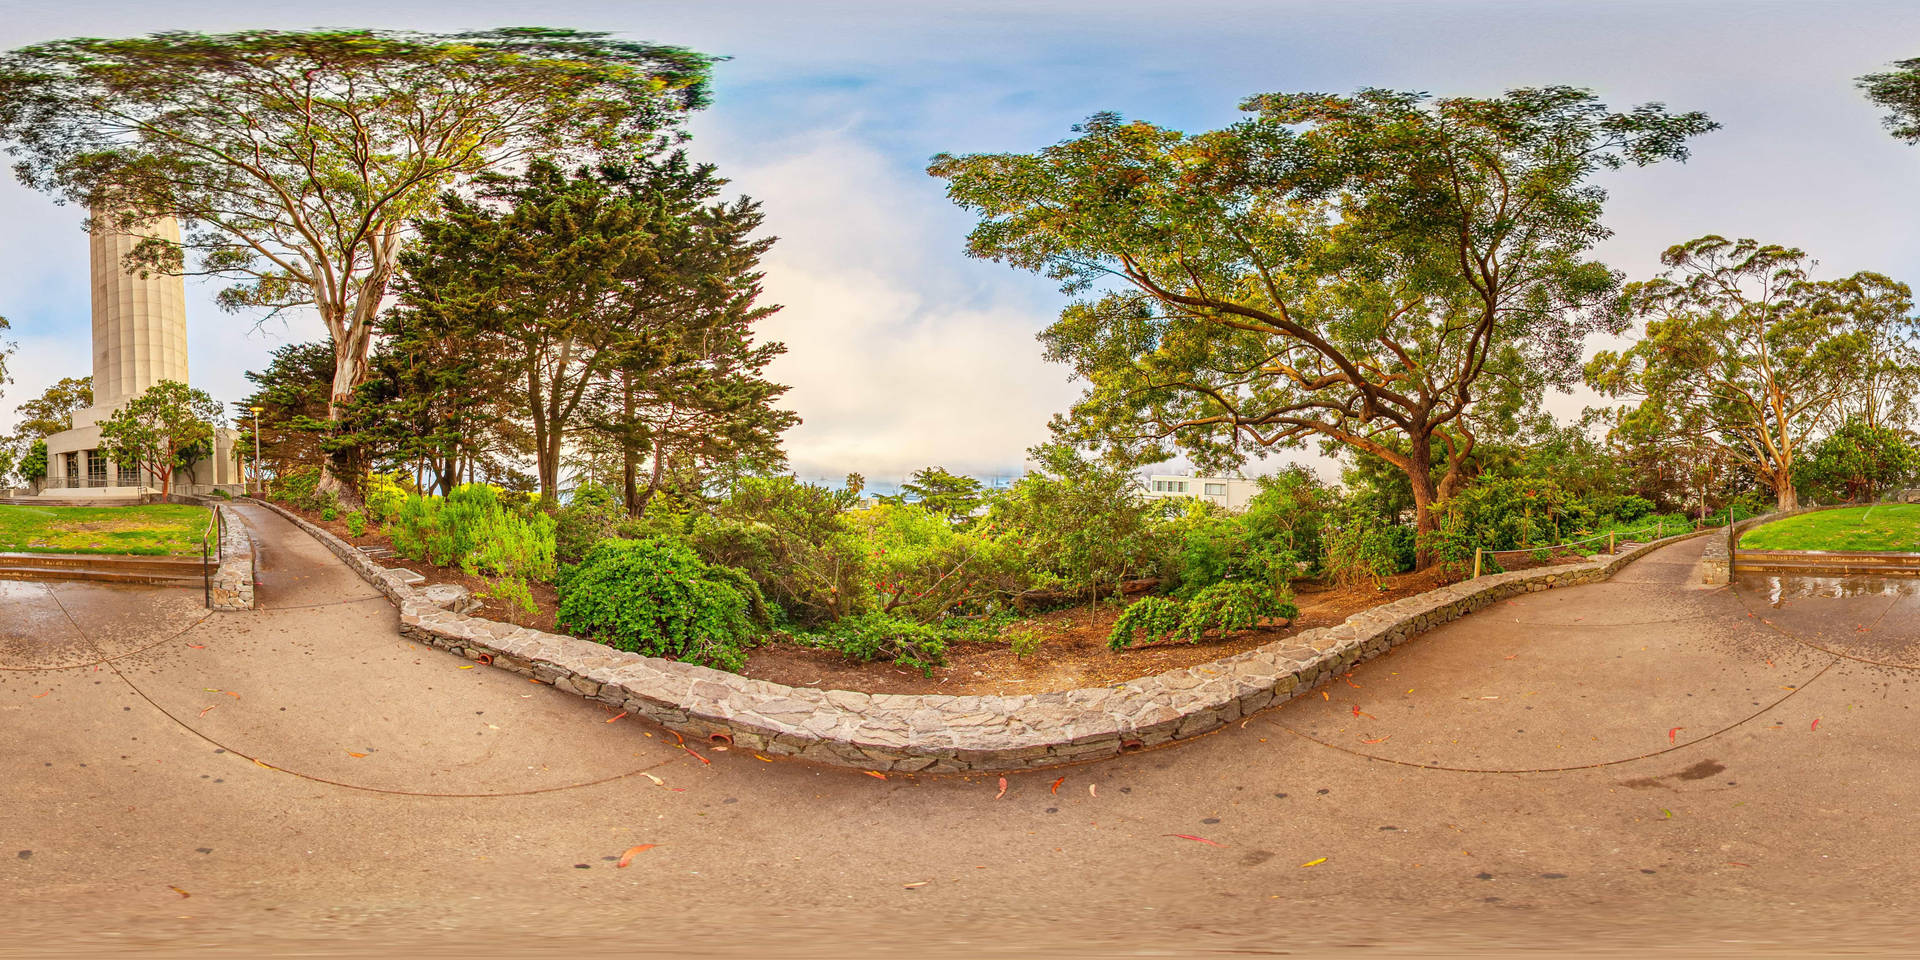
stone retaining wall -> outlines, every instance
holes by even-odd
[[[220,515],[222,526],[219,564],[211,579],[211,605],[213,610],[230,612],[255,609],[255,563],[253,545],[244,525],[231,507],[223,503],[212,502],[213,509]]]
[[[1730,582],[1732,571],[1732,555],[1739,537],[1754,526],[1807,513],[1853,506],[1849,503],[1836,505],[1804,507],[1754,516],[1726,527],[1712,528],[1713,537],[1706,544],[1700,564],[1703,583],[1709,585],[1725,585]]]
[[[1480,577],[1356,614],[1338,626],[1307,631],[1222,660],[1105,687],[1015,696],[891,695],[791,687],[688,664],[617,651],[601,644],[451,613],[420,600],[415,589],[326,531],[273,504],[265,504],[308,532],[398,605],[403,635],[652,720],[681,734],[761,752],[871,770],[980,772],[1028,769],[1102,758],[1198,736],[1300,694],[1433,627],[1517,594],[1600,581],[1651,550],[1700,534],[1684,534],[1584,562]]]
[[[207,507],[215,511],[222,525],[219,547],[219,563],[210,580],[210,605],[214,611],[231,612],[256,609],[254,591],[256,574],[253,544],[246,532],[245,526],[226,499],[194,494],[171,493],[164,498],[164,502]]]

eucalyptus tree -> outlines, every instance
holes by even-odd
[[[1788,510],[1798,504],[1793,479],[1796,462],[1828,416],[1855,387],[1868,355],[1869,339],[1859,323],[1883,307],[1879,297],[1888,282],[1870,273],[1833,281],[1813,280],[1804,250],[1709,235],[1668,249],[1662,254],[1663,275],[1628,286],[1620,300],[1627,315],[1645,321],[1644,336],[1625,351],[1600,351],[1586,367],[1587,382],[1604,395],[1637,399],[1641,412],[1627,416],[1642,429],[1671,433],[1720,450],[1748,468],[1774,491],[1779,508]]]
[[[1420,533],[1436,529],[1432,505],[1459,490],[1477,438],[1489,428],[1505,429],[1548,387],[1575,381],[1583,337],[1610,322],[1601,308],[1617,291],[1618,277],[1586,253],[1609,233],[1599,219],[1605,194],[1592,180],[1601,171],[1685,157],[1687,139],[1716,126],[1700,113],[1671,113],[1656,103],[1612,113],[1586,90],[1550,87],[1514,90],[1495,98],[1447,98],[1371,89],[1350,96],[1280,94],[1252,97],[1241,106],[1255,116],[1225,128],[1193,135],[1104,113],[1075,128],[1078,136],[1034,153],[935,157],[929,172],[948,181],[949,197],[982,218],[969,237],[969,253],[1051,276],[1078,299],[1041,336],[1051,359],[1068,364],[1089,386],[1061,426],[1070,437],[1088,442],[1141,443],[1166,455],[1176,446],[1201,468],[1224,468],[1313,437],[1381,458],[1410,479]]]
[[[1882,121],[1893,136],[1912,144],[1920,144],[1920,57],[1894,62],[1889,70],[1866,75],[1857,79],[1857,84],[1866,94],[1869,100],[1888,111]]]
[[[514,28],[450,34],[382,30],[252,31],[214,35],[170,31],[131,39],[68,39],[27,46],[0,56],[0,131],[23,183],[85,205],[123,227],[157,215],[172,215],[186,226],[182,247],[146,240],[129,257],[143,267],[181,272],[191,252],[198,271],[235,281],[219,297],[227,309],[275,311],[310,304],[328,332],[334,355],[328,414],[336,421],[367,373],[370,338],[412,218],[474,175],[541,155],[632,152],[657,146],[686,111],[704,105],[710,57],[675,47],[616,40],[604,33],[542,28]],[[322,489],[340,487],[329,471]]]

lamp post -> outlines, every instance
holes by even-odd
[[[259,427],[258,418],[264,409],[258,405],[250,408],[252,415],[254,438],[253,454],[254,466],[254,492],[256,496],[264,495],[263,485],[261,481],[259,465]]]

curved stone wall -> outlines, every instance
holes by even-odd
[[[1221,660],[1110,686],[1017,696],[890,695],[791,687],[698,666],[613,650],[601,644],[448,612],[420,599],[415,589],[331,534],[273,504],[264,504],[307,531],[398,605],[403,635],[647,718],[681,734],[763,752],[870,770],[984,772],[1036,768],[1100,758],[1202,735],[1273,704],[1292,698],[1433,627],[1517,594],[1601,580],[1653,549],[1701,534],[1689,533],[1649,543],[1615,556],[1597,556],[1580,563],[1480,577],[1358,613],[1336,627],[1312,630]]]

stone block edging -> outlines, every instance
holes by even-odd
[[[448,612],[419,598],[414,588],[330,533],[274,504],[255,500],[308,532],[399,606],[402,635],[655,721],[681,734],[751,750],[861,769],[951,773],[1013,771],[1099,759],[1202,735],[1267,707],[1291,699],[1420,633],[1513,595],[1605,580],[1637,557],[1702,532],[1666,537],[1612,557],[1598,555],[1580,563],[1482,576],[1360,612],[1332,628],[1316,628],[1221,660],[1104,687],[1021,695],[894,695],[792,687],[693,665],[614,650],[601,644]]]

